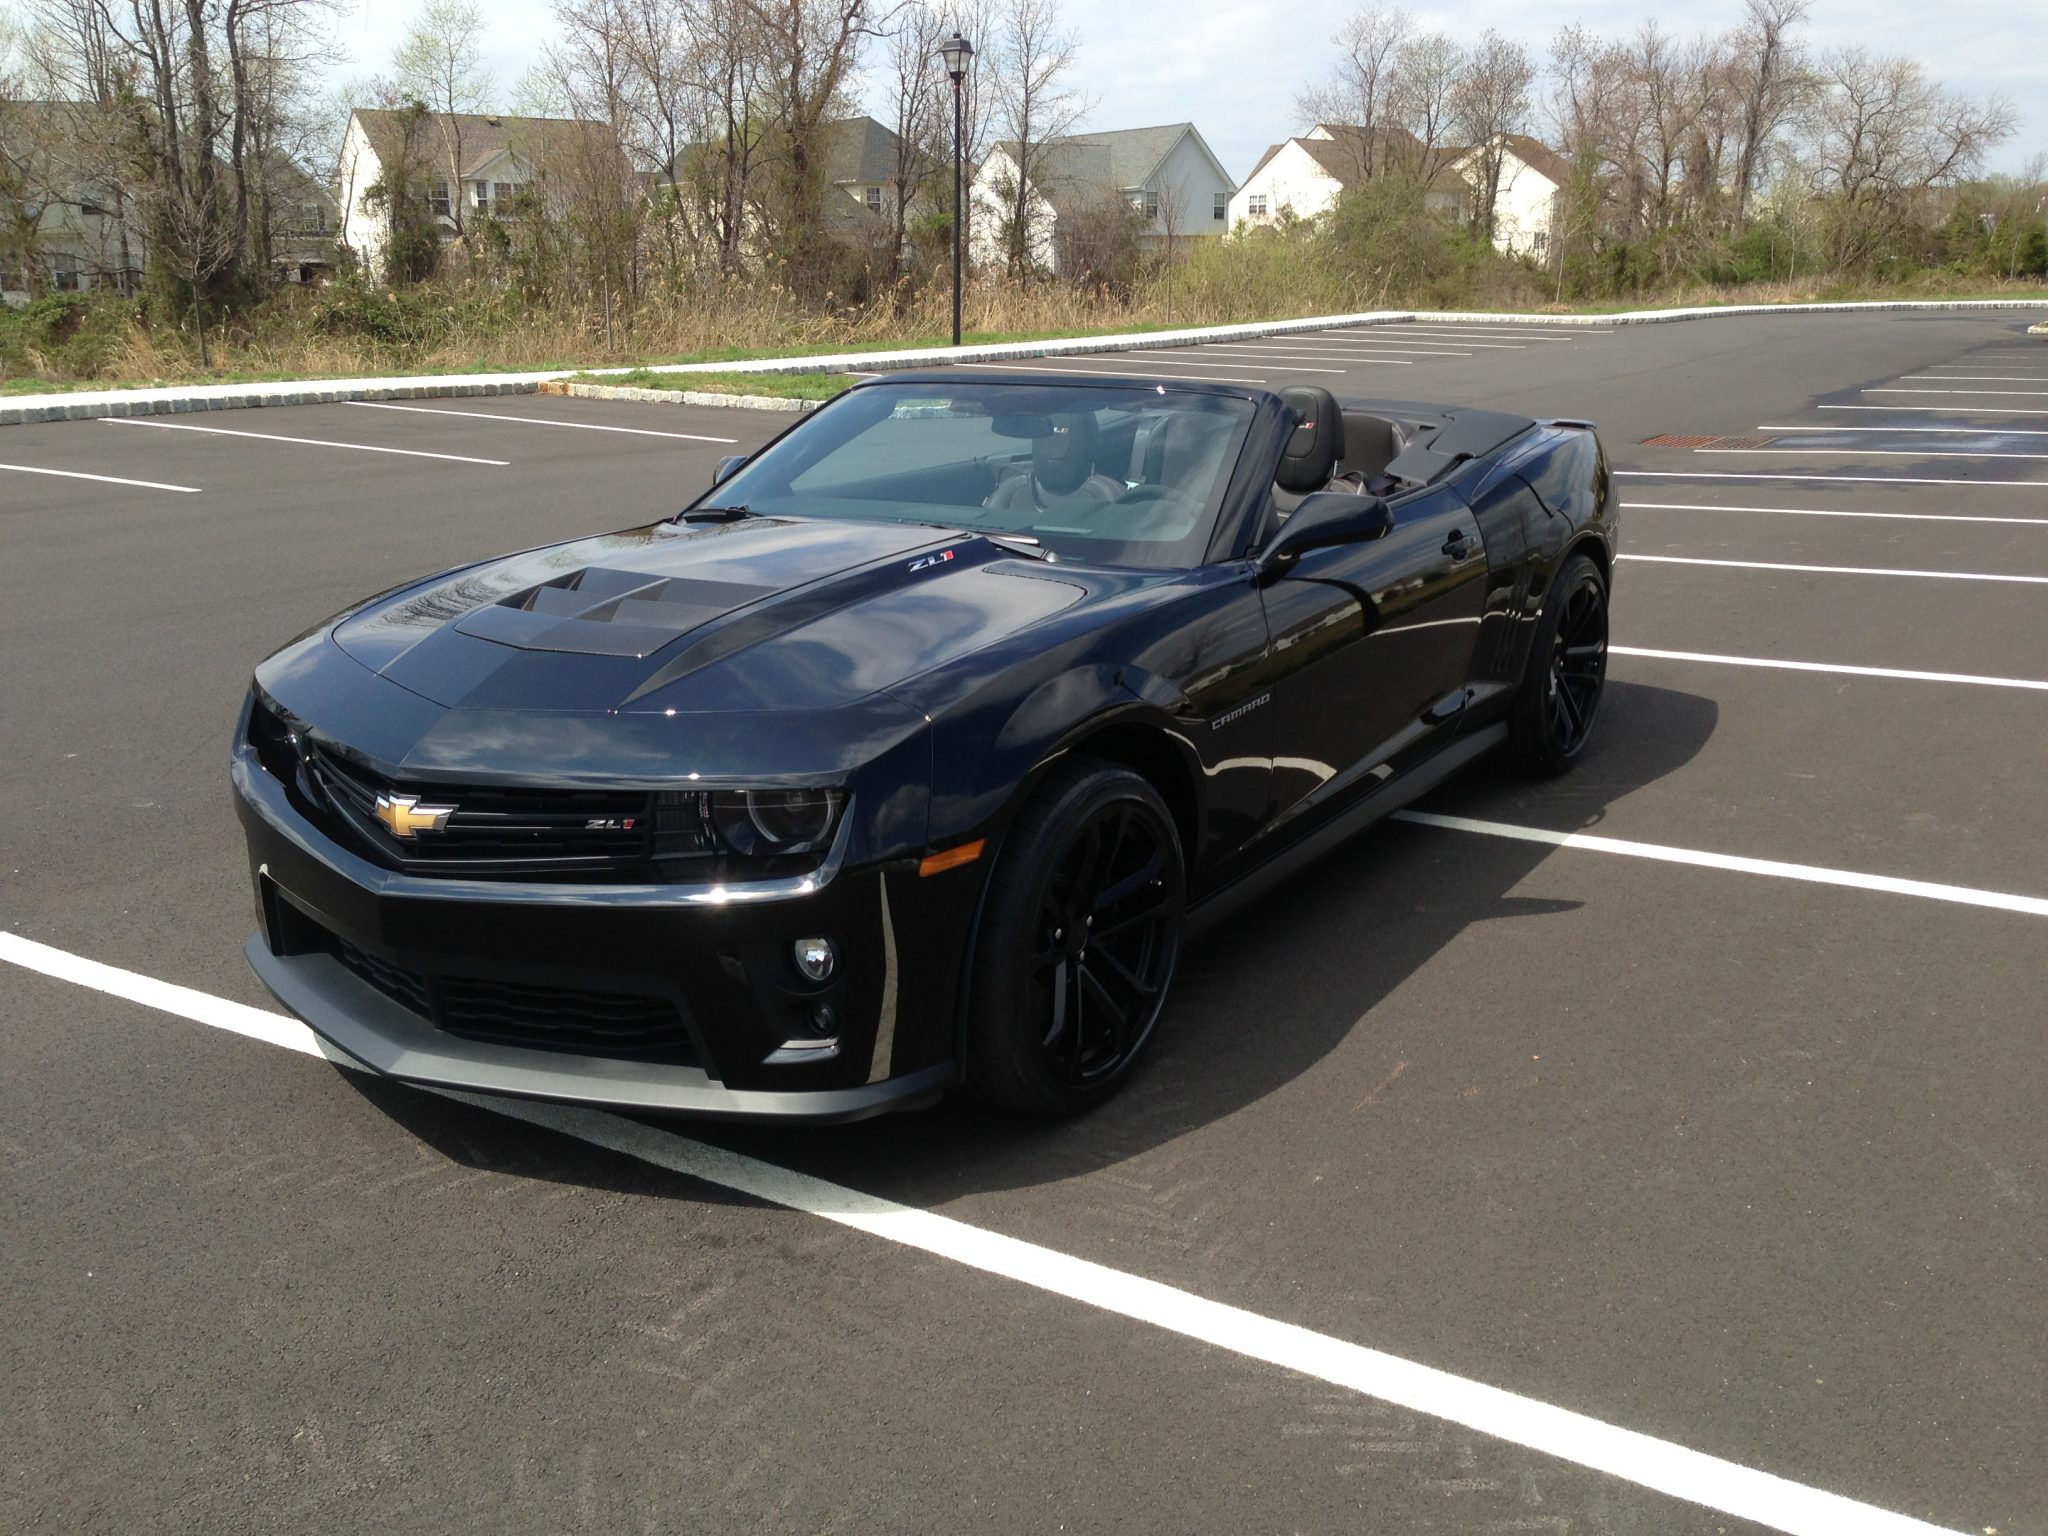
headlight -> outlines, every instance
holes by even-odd
[[[843,790],[767,789],[664,794],[657,799],[656,857],[727,854],[745,857],[769,857],[817,852],[828,844],[844,804]]]

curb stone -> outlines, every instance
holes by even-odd
[[[693,390],[673,390],[628,386],[600,385],[568,380],[544,381],[537,388],[537,393],[573,397],[799,413],[813,410],[825,402],[817,400]]]

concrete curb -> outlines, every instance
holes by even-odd
[[[824,402],[817,400],[696,390],[671,390],[626,386],[595,385],[566,379],[545,381],[537,386],[536,393],[586,398],[798,413],[814,410]]]
[[[1414,321],[1463,322],[1475,324],[1574,327],[1598,327],[1664,323],[1730,317],[1919,310],[2024,310],[2048,307],[2048,298],[1972,300],[1908,300],[1708,306],[1618,312],[1611,314],[1551,315],[1536,313],[1433,311],[1412,312],[1405,317]]]
[[[613,369],[563,369],[501,374],[236,384],[79,392],[0,398],[0,426],[108,416],[134,416],[304,404],[534,393],[541,384],[570,377],[649,372],[665,374],[893,371],[935,365],[1105,354],[1285,335],[1302,331],[1434,321],[1472,324],[1591,328],[1742,316],[1902,310],[2021,310],[2048,306],[2047,299],[1907,300],[1828,304],[1715,306],[1596,315],[1549,315],[1538,313],[1377,311],[1229,325],[951,348],[947,347]],[[687,396],[681,403],[749,409],[790,410],[790,402],[761,396],[701,395],[681,390],[645,392],[651,396]]]

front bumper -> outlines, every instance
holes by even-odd
[[[931,906],[934,882],[882,869],[826,871],[822,878],[719,891],[683,886],[536,885],[418,877],[383,867],[340,844],[302,815],[283,785],[240,743],[232,767],[261,927],[245,947],[256,974],[292,1013],[369,1069],[411,1082],[714,1118],[841,1121],[931,1102],[956,1080],[952,1022],[962,936]],[[658,1049],[584,1049],[575,1033],[535,1045],[475,1035],[512,998],[525,1039],[549,1032],[551,999],[566,999],[564,1017],[620,997],[671,1022]],[[840,970],[822,987],[804,982],[787,958],[796,938],[829,935],[841,953]],[[456,992],[486,1000],[457,1024],[444,1002]]]

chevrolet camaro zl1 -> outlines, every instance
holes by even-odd
[[[1124,1081],[1169,1012],[1176,962],[1189,929],[1496,748],[1539,775],[1564,771],[1585,749],[1602,693],[1618,507],[1591,427],[1482,410],[1333,398],[1326,390],[946,372],[863,383],[747,458],[724,461],[709,491],[667,521],[480,562],[378,595],[290,643],[256,668],[231,763],[259,916],[247,957],[280,1001],[365,1068],[415,1082],[714,1117],[846,1119],[927,1102],[956,1086],[1028,1113],[1069,1115]]]

